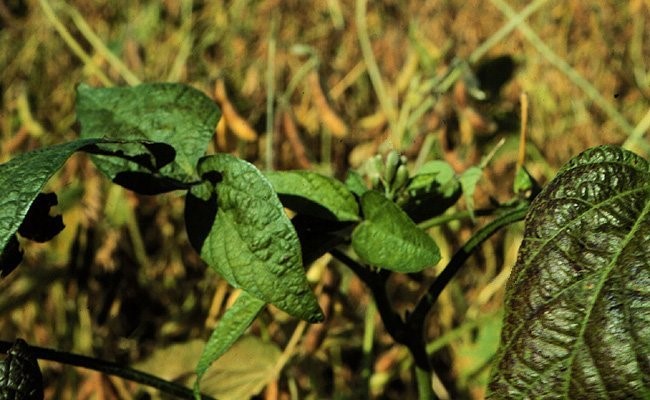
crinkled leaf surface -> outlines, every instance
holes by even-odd
[[[10,348],[4,361],[0,361],[0,399],[15,400],[39,400],[44,398],[43,385],[43,378],[37,361],[31,352],[26,342],[21,339],[17,339],[13,346]]]
[[[357,201],[344,184],[335,179],[311,171],[271,171],[264,174],[269,180],[285,206],[297,212],[322,218],[335,219],[339,221],[359,221],[359,213]]]
[[[300,245],[296,232],[270,183],[252,164],[227,154],[218,154],[201,159],[198,165],[198,171],[205,183],[191,188],[186,205],[186,214],[188,234],[203,259],[232,285],[241,288],[256,297],[279,308],[296,317],[313,322],[321,321],[323,316],[316,299],[308,284],[302,262]],[[217,210],[210,212],[210,203],[217,202]]]
[[[440,258],[439,250],[436,244],[428,234],[416,226],[414,222],[396,205],[378,192],[370,190],[361,197],[361,205],[364,216],[364,220],[356,227],[352,234],[352,245],[356,253],[367,263],[382,268],[405,273],[418,272],[425,268],[437,264]]]
[[[83,137],[101,137],[126,140],[146,140],[165,143],[172,146],[176,153],[175,159],[160,170],[160,174],[156,175],[138,165],[126,160],[96,156],[94,160],[102,171],[114,180],[118,177],[118,183],[134,190],[145,185],[148,194],[176,189],[181,185],[174,185],[174,181],[187,182],[197,180],[194,168],[199,158],[204,154],[220,116],[220,111],[214,102],[202,92],[186,85],[174,83],[155,83],[129,87],[93,88],[83,84],[78,87],[76,111],[82,128],[81,133]],[[152,179],[153,183],[145,182]]]
[[[650,399],[650,167],[647,161],[619,147],[604,146],[588,150],[570,161],[533,201],[526,219],[525,236],[507,288],[504,323],[500,350],[494,366],[489,387],[491,398],[598,399]]]

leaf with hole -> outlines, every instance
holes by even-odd
[[[607,399],[650,399],[650,233],[650,166],[647,161],[630,152],[614,146],[603,146],[588,150],[568,162],[533,201],[526,219],[524,239],[507,287],[504,322],[499,353],[494,364],[490,385],[490,398]]]
[[[83,84],[78,87],[76,111],[81,127],[82,137],[100,137],[124,140],[150,141],[169,144],[175,151],[164,165],[158,165],[156,170],[145,168],[124,158],[120,160],[113,157],[96,156],[92,159],[104,173],[117,183],[135,191],[146,194],[154,194],[177,189],[187,188],[186,184],[197,180],[195,166],[199,158],[204,154],[220,116],[220,111],[214,102],[203,93],[189,86],[173,83],[155,83],[129,87],[93,88]],[[121,150],[128,154],[131,150],[122,146]]]
[[[202,258],[231,284],[266,302],[273,304],[293,316],[313,322],[321,321],[323,316],[317,301],[307,281],[302,261],[300,245],[296,232],[270,183],[252,164],[227,154],[218,154],[202,158],[198,165],[198,172],[204,180],[203,184],[194,186],[188,194],[186,205],[186,224],[191,243],[200,253]]]
[[[431,237],[417,226],[397,205],[378,192],[370,190],[361,197],[361,207],[365,219],[352,232],[352,245],[356,253],[368,264],[390,270],[407,273],[417,272],[427,267],[434,266],[440,259],[439,249]]]
[[[47,214],[42,204],[38,203],[31,209],[46,183],[74,152],[81,150],[93,153],[110,154],[113,158],[127,157],[143,166],[154,163],[161,158],[161,153],[167,154],[170,150],[169,145],[144,142],[128,142],[99,139],[81,139],[66,143],[24,153],[0,165],[0,196],[0,260],[0,275],[5,276],[18,265],[22,257],[15,234],[20,228],[20,233],[38,240],[47,240],[62,227],[62,222],[55,217],[44,219]],[[128,155],[119,150],[122,145],[138,151]],[[53,205],[57,201],[50,196],[45,198],[45,204]]]

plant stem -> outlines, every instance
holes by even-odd
[[[489,223],[481,229],[469,239],[461,249],[457,251],[442,272],[431,285],[426,293],[419,302],[407,322],[407,325],[419,326],[423,326],[427,315],[441,293],[476,248],[500,229],[512,223],[523,220],[528,210],[528,204],[520,205],[513,210],[505,213]]]
[[[430,370],[423,337],[423,325],[411,324],[406,324],[402,318],[394,310],[386,292],[386,283],[392,272],[383,269],[376,272],[372,271],[360,264],[338,249],[331,249],[329,253],[350,268],[366,285],[370,290],[383,323],[386,330],[396,342],[407,347],[412,356],[414,361],[417,366],[425,370]]]
[[[367,307],[364,324],[363,347],[362,372],[361,374],[364,386],[367,391],[368,396],[370,396],[371,390],[370,383],[370,379],[372,375],[372,362],[375,326],[376,306],[374,302],[370,302]]]
[[[96,371],[106,374],[116,376],[154,388],[164,393],[182,398],[193,398],[193,394],[192,390],[176,383],[167,381],[147,373],[119,365],[115,363],[99,359],[62,351],[30,345],[29,349],[34,358],[52,361]],[[0,353],[6,353],[14,344],[6,341],[0,341]],[[212,396],[202,395],[202,399],[207,400],[214,400]]]
[[[274,124],[274,112],[275,90],[275,68],[276,46],[277,15],[273,14],[271,18],[270,36],[268,44],[266,82],[266,115],[266,133],[267,133],[265,149],[266,161],[266,168],[269,172],[274,169],[273,149],[275,143]]]
[[[428,219],[417,224],[419,228],[426,230],[435,226],[441,225],[451,221],[465,219],[472,219],[472,212],[468,210],[463,210],[463,211],[447,214],[441,215]],[[473,210],[473,214],[475,217],[480,216],[488,216],[493,214],[498,209],[481,209],[477,210]]]
[[[595,103],[607,114],[612,121],[618,125],[621,130],[629,136],[633,136],[634,129],[623,115],[606,99],[605,99],[595,87],[562,58],[555,53],[530,27],[525,21],[521,20],[516,26],[523,35],[548,62],[554,66],[568,78],[571,82],[577,86]],[[505,16],[512,20],[517,19],[517,14],[508,3],[502,0],[490,0]]]
[[[40,5],[47,18],[64,41],[75,55],[82,60],[85,66],[89,68],[104,85],[108,87],[113,86],[113,82],[104,73],[86,52],[58,17],[47,0],[39,0]]]
[[[424,370],[415,364],[415,372],[418,389],[418,398],[421,400],[432,400],[437,398],[434,393],[432,389],[431,371]]]
[[[357,28],[357,35],[364,62],[372,85],[377,95],[381,107],[391,130],[391,138],[396,149],[400,148],[402,133],[397,130],[396,111],[393,102],[386,89],[373,52],[367,29],[366,13],[367,5],[367,0],[357,0],[355,10],[355,21]]]

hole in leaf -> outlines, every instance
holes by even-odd
[[[44,242],[48,241],[58,234],[64,227],[62,215],[50,216],[50,208],[58,203],[56,194],[52,193],[40,193],[31,205],[21,225],[18,230],[19,234],[26,238],[39,242]]]

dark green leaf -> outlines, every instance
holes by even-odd
[[[0,363],[0,399],[5,400],[41,400],[44,398],[43,385],[43,378],[38,364],[35,357],[31,353],[29,347],[25,341],[21,339],[17,339],[13,346],[9,349],[6,359]]]
[[[504,323],[500,349],[493,369],[490,386],[490,398],[599,399],[650,399],[650,220],[650,165],[643,159],[619,147],[603,146],[586,151],[569,162],[534,200],[527,216],[523,242],[507,288]]]
[[[192,188],[186,204],[186,215],[191,222],[187,227],[193,244],[207,263],[216,270],[233,286],[240,287],[254,296],[277,307],[294,316],[313,322],[321,321],[323,316],[315,297],[307,282],[302,262],[300,244],[295,231],[269,181],[250,163],[227,154],[219,154],[201,159],[197,170],[205,182]],[[209,204],[215,200],[217,204],[216,216]],[[215,216],[213,222],[206,218]],[[195,209],[191,205],[202,205]],[[203,211],[209,211],[206,216]],[[199,232],[194,231],[195,226]]]
[[[77,104],[77,115],[81,124],[83,137],[100,137],[124,140],[133,140],[166,143],[175,149],[175,159],[168,154],[149,168],[133,163],[125,157],[121,159],[99,156],[93,158],[101,170],[111,178],[130,189],[137,190],[142,187],[144,178],[154,182],[144,184],[144,189],[147,194],[183,188],[182,184],[197,180],[194,169],[199,158],[204,154],[220,116],[220,111],[213,101],[201,92],[186,85],[169,83],[155,83],[132,87],[92,88],[84,84],[78,87]],[[138,148],[132,149],[121,146],[121,150],[128,153],[142,153]],[[152,173],[160,168],[160,174]]]
[[[196,367],[197,378],[194,385],[194,390],[195,396],[199,396],[200,392],[200,381],[203,376],[210,365],[227,351],[245,332],[265,305],[265,302],[243,291],[217,324],[212,333],[210,338],[206,344]]]
[[[37,207],[36,215],[24,222],[30,208],[49,179],[75,151],[82,150],[90,152],[111,153],[113,158],[128,157],[138,162],[146,163],[158,157],[152,151],[160,152],[161,149],[169,149],[168,145],[151,146],[151,143],[145,143],[119,142],[101,139],[80,139],[68,143],[47,147],[22,154],[5,163],[0,165],[0,249],[1,257],[0,271],[4,276],[19,263],[21,255],[14,236],[20,227],[22,233],[44,241],[48,234],[53,234],[60,225],[57,220],[49,220],[45,218],[46,213],[42,206]],[[131,145],[139,146],[139,151],[128,155],[119,150],[120,146],[131,147]],[[38,227],[39,222],[51,225]],[[11,241],[12,245],[8,246]]]
[[[396,202],[415,222],[420,222],[426,219],[439,215],[443,213],[456,202],[462,193],[460,181],[455,177],[454,169],[447,163],[439,160],[434,160],[425,163],[411,179],[404,189],[400,193]]]
[[[352,244],[355,251],[365,262],[378,267],[404,273],[418,272],[427,267],[437,264],[440,258],[439,249],[431,237],[419,228],[415,224],[399,207],[376,191],[368,191],[361,197],[361,205],[364,216],[364,220],[355,229],[352,234]]]
[[[328,220],[302,214],[299,214],[290,219],[298,235],[301,245],[303,261],[307,266],[336,246],[345,242],[349,241],[349,235],[353,228],[354,222],[343,222]]]
[[[14,234],[10,235],[9,239],[3,250],[0,253],[0,279],[8,275],[19,265],[23,258],[23,252],[20,248],[20,245],[18,241],[17,236]]]
[[[322,218],[333,219],[340,221],[359,221],[358,206],[353,194],[338,180],[311,171],[281,171],[279,172],[266,172],[265,175],[269,180],[285,206],[299,213]]]
[[[19,155],[8,162],[0,165],[0,249],[4,249],[21,225],[31,205],[37,197],[48,180],[74,152],[88,145],[96,143],[97,139],[86,139],[53,146],[33,151]]]

